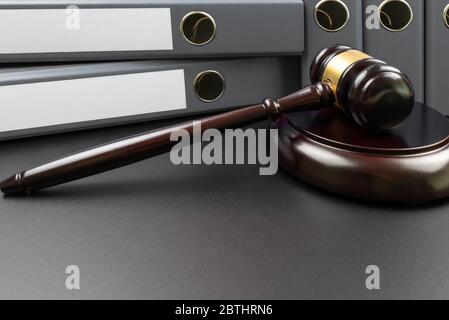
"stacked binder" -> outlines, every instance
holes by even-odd
[[[0,139],[6,139],[153,119],[217,111],[239,106],[259,103],[264,96],[278,98],[296,90],[300,87],[299,58],[304,49],[304,8],[301,0],[38,0],[2,0],[0,4],[0,60],[4,67],[0,71],[0,106],[2,113],[0,120]]]
[[[444,95],[449,89],[445,76],[449,72],[447,59],[449,27],[449,0],[173,0],[1,0],[0,5],[0,82],[0,139],[4,139],[155,119],[219,111],[239,106],[259,103],[265,97],[277,98],[288,94],[309,83],[309,68],[314,55],[323,48],[336,43],[352,46],[402,69],[413,82],[418,100],[449,114]]]

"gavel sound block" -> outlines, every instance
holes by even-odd
[[[222,129],[237,127],[269,118],[276,122],[281,134],[280,151],[281,165],[290,173],[322,188],[349,195],[376,200],[402,202],[422,202],[449,197],[449,159],[448,152],[449,123],[443,116],[428,108],[419,106],[412,112],[414,104],[414,91],[409,79],[399,70],[350,47],[336,45],[322,50],[316,57],[311,67],[311,79],[313,84],[286,97],[275,100],[267,97],[261,104],[197,120],[203,132],[209,128]],[[38,190],[103,172],[149,158],[168,151],[177,143],[170,140],[171,133],[182,129],[192,134],[194,124],[190,122],[134,136],[80,152],[16,174],[0,183],[0,190],[6,194],[20,194]],[[288,115],[301,110],[302,114]],[[316,113],[309,113],[310,110],[321,110]]]
[[[279,129],[279,159],[281,167],[290,174],[317,187],[336,193],[367,200],[414,204],[449,198],[449,120],[432,108],[416,103],[414,110],[408,119],[398,128],[386,133],[365,130],[346,118],[334,108],[282,116],[273,126]]]

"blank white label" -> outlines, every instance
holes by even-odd
[[[13,85],[0,86],[0,132],[34,128],[105,119],[183,109],[187,108],[185,87],[184,70],[174,70],[110,76]]]
[[[37,53],[58,53],[81,52],[122,51],[169,50],[173,50],[173,44],[171,20],[171,13],[169,8],[142,8],[124,9],[120,8],[100,9],[78,9],[74,6],[67,9],[10,9],[0,10],[0,54]]]

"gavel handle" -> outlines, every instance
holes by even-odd
[[[317,83],[276,101],[268,98],[261,104],[244,108],[204,118],[193,122],[184,123],[137,135],[99,146],[56,160],[29,170],[20,172],[0,183],[0,190],[6,194],[15,194],[29,192],[57,185],[100,173],[137,162],[169,151],[177,142],[170,139],[172,133],[181,130],[186,130],[192,136],[194,123],[201,125],[201,132],[213,128],[221,130],[238,127],[263,120],[269,117],[275,120],[280,114],[296,111],[318,109],[330,104],[332,95],[330,87],[325,83]]]

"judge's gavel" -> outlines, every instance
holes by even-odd
[[[237,127],[269,118],[276,120],[280,114],[336,106],[361,126],[373,130],[389,130],[398,127],[411,113],[414,103],[414,93],[412,85],[406,75],[399,70],[350,47],[337,45],[323,49],[316,57],[311,65],[311,80],[313,84],[295,93],[277,100],[266,98],[262,104],[246,107],[198,120],[202,131],[213,128],[222,129]],[[35,191],[96,174],[146,159],[170,150],[178,142],[170,140],[171,133],[183,129],[192,134],[193,123],[189,122],[138,135],[83,151],[14,175],[0,183],[0,190],[6,194],[16,194]]]

